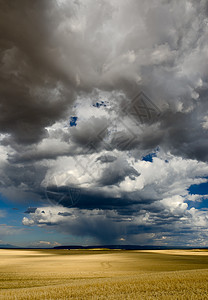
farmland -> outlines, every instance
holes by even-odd
[[[13,250],[2,249],[0,252],[0,299],[116,299],[208,299],[208,252],[205,250],[163,250],[135,251],[113,250],[27,250],[11,249]]]

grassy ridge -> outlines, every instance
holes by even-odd
[[[187,251],[178,250],[173,253],[166,251],[117,251],[69,250],[0,250],[0,299],[115,299],[208,299],[208,253],[186,250]]]

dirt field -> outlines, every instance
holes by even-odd
[[[17,250],[0,250],[0,299],[102,299],[208,299],[208,252],[201,250],[170,250],[148,251],[92,250]]]

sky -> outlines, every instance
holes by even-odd
[[[208,62],[208,4],[206,0],[153,0],[149,1],[135,0],[54,0],[20,1],[0,0],[0,164],[0,244],[12,244],[22,247],[52,247],[60,245],[128,244],[147,245],[208,247]]]

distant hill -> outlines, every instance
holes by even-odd
[[[155,246],[151,245],[147,246],[148,245],[143,246],[137,245],[98,245],[85,246],[75,245],[67,245],[65,246],[57,246],[53,248],[56,249],[113,249],[130,250],[152,250],[173,249],[173,247],[159,246]],[[178,250],[178,247],[177,248]]]
[[[19,247],[14,245],[8,244],[0,244],[0,249],[6,249],[17,248],[21,248]]]

